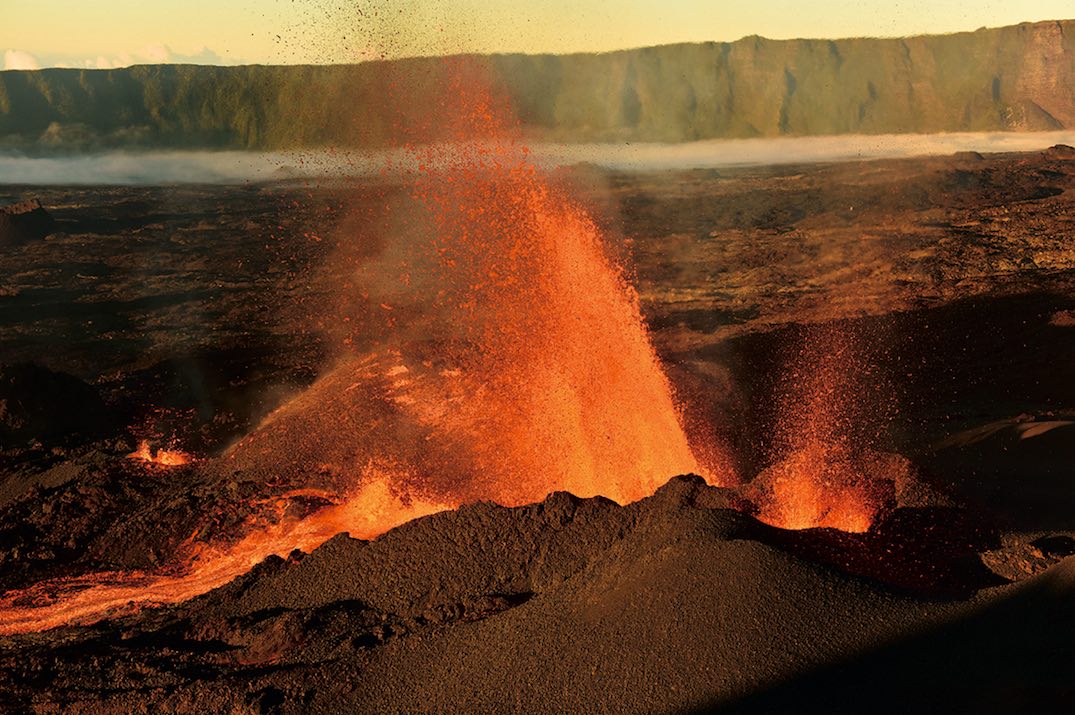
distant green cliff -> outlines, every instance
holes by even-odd
[[[1002,130],[1032,131],[1075,127],[1075,21],[1055,21],[949,35],[893,39],[800,40],[776,41],[753,36],[731,43],[680,44],[599,54],[490,56],[475,59],[505,85],[531,137],[557,141],[675,141],[759,136]],[[417,59],[355,65],[214,67],[161,65],[112,70],[0,71],[0,146],[40,152],[97,149],[116,147],[278,149],[325,146],[373,146],[391,143],[398,115],[388,107],[393,75],[435,77],[438,59]]]

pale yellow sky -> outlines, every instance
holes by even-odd
[[[188,61],[202,63],[351,62],[378,56],[390,57],[461,52],[549,52],[598,51],[684,41],[733,40],[753,33],[773,38],[809,37],[890,36],[948,32],[1075,16],[1073,0],[818,0],[468,0],[97,0],[4,0],[0,44],[4,66],[111,66],[148,62]]]

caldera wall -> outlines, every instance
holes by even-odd
[[[570,142],[643,141],[672,142],[753,136],[1049,130],[1075,127],[1075,20],[1062,20],[939,36],[882,39],[772,40],[754,36],[729,43],[678,44],[598,54],[487,56],[473,59],[504,86],[531,138]],[[324,146],[384,146],[397,139],[398,107],[412,93],[417,106],[425,85],[435,84],[441,61],[434,57],[352,65],[207,67],[186,65],[151,65],[112,70],[55,69],[0,72],[0,146],[40,152],[130,147],[173,148],[291,149]]]

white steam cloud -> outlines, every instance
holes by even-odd
[[[3,58],[3,64],[0,69],[7,70],[35,70],[40,68],[40,64],[36,57],[25,51],[14,49],[9,49],[4,51]]]

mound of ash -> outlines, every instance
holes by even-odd
[[[44,238],[55,230],[55,223],[51,215],[44,209],[39,200],[32,199],[7,206],[0,206],[0,246],[7,245],[17,245]]]
[[[0,695],[18,707],[71,712],[128,712],[132,710],[266,712],[563,711],[667,712],[692,710],[753,711],[762,696],[768,711],[867,711],[911,709],[943,694],[970,711],[1033,684],[1032,701],[1054,708],[1070,695],[1070,666],[1055,660],[1070,652],[1067,603],[1075,592],[1075,561],[1069,560],[1017,586],[968,591],[968,599],[898,591],[817,562],[811,553],[880,549],[865,536],[851,544],[828,529],[789,532],[766,526],[744,512],[737,492],[708,486],[698,477],[678,477],[647,498],[623,508],[603,498],[582,499],[556,492],[540,503],[510,509],[485,502],[409,522],[370,542],[339,535],[311,553],[271,558],[225,586],[177,607],[149,610],[91,627],[69,628],[0,640]],[[782,684],[791,678],[824,679],[827,669],[861,655],[855,678],[828,692],[813,687],[809,701],[780,700]],[[1005,662],[1004,667],[955,679],[938,675],[969,654],[975,662]],[[898,518],[900,508],[876,534],[921,532],[922,522]],[[926,665],[937,669],[931,678],[921,675]]]

